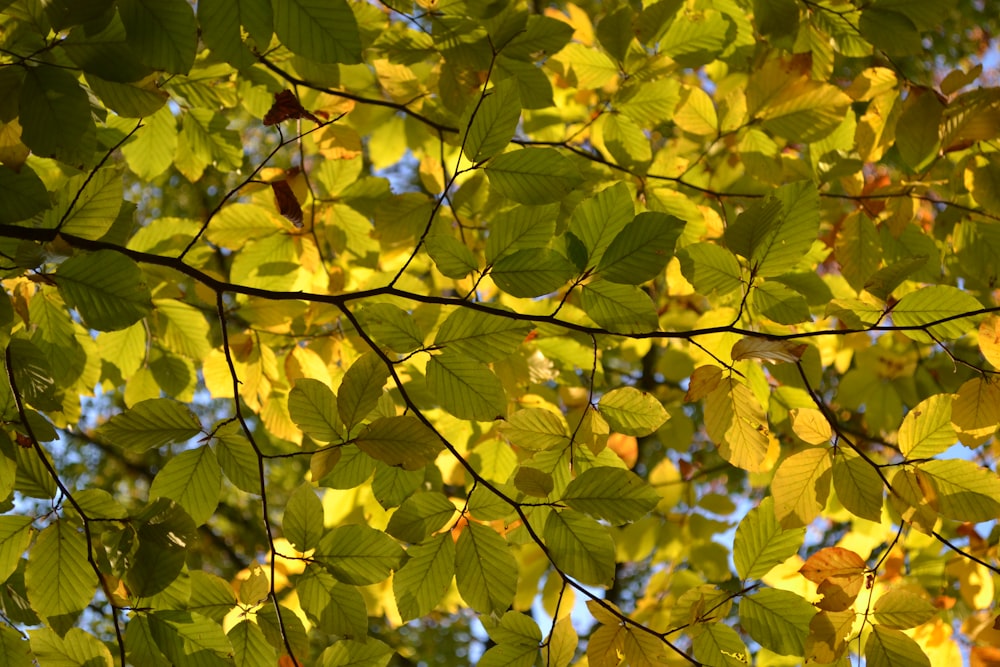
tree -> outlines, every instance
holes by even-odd
[[[1000,320],[996,284],[1000,269],[1000,95],[982,64],[999,19],[970,0],[688,0],[581,2],[345,0],[4,0],[0,36],[0,336],[5,351],[0,438],[0,648],[8,665],[371,665],[472,663],[483,665],[848,664],[853,654],[873,665],[993,664],[1000,647],[994,621],[1000,484],[994,460],[1000,411]]]

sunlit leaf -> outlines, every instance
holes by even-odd
[[[780,526],[775,514],[773,499],[768,498],[746,515],[738,527],[735,536],[733,556],[737,572],[741,578],[745,579],[762,577],[774,567],[799,550],[805,538],[805,527],[786,530]]]
[[[474,609],[483,613],[503,613],[510,605],[516,591],[518,567],[503,538],[487,526],[471,522],[465,526],[456,543],[455,573],[458,589],[465,601]]]
[[[363,525],[345,525],[325,533],[316,550],[315,559],[322,564],[340,581],[348,584],[365,585],[379,582],[388,578],[391,572],[399,566],[404,554],[402,548],[393,540],[381,531]]]
[[[97,430],[98,435],[121,447],[141,452],[175,442],[184,442],[201,432],[201,425],[198,419],[185,405],[170,399],[151,399],[139,403],[112,419]]]
[[[543,534],[548,547],[556,564],[569,575],[586,584],[597,586],[609,586],[614,578],[614,548],[612,540],[605,527],[595,520],[578,513],[568,510],[560,512],[551,512],[546,520]]]
[[[653,488],[632,472],[620,469],[606,469],[592,468],[570,482],[563,493],[562,500],[571,508],[617,524],[637,520],[658,504],[660,497]]]
[[[60,266],[55,279],[68,303],[76,307],[89,327],[101,331],[113,331],[123,329],[147,315],[151,309],[150,292],[143,279],[142,272],[134,262],[123,255],[107,250],[100,250],[94,253],[78,255],[63,262]]]

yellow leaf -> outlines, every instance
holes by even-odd
[[[980,350],[984,358],[995,368],[1000,369],[1000,317],[994,315],[981,322],[979,329],[979,344]]]
[[[989,609],[993,601],[995,589],[993,580],[989,570],[980,564],[962,558],[949,561],[945,572],[959,580],[959,592],[963,601],[971,608],[976,610]]]
[[[810,632],[806,639],[805,646],[805,657],[808,662],[814,662],[820,664],[828,664],[836,662],[845,652],[848,648],[847,639],[850,635],[857,615],[852,609],[840,611],[821,611],[814,616],[810,622]]]
[[[651,665],[664,664],[666,660],[666,653],[665,646],[661,640],[649,633],[630,625],[625,627],[624,648],[624,653],[630,667],[645,667]]]
[[[722,370],[719,366],[705,365],[695,369],[690,378],[688,388],[684,398],[685,402],[694,402],[702,399],[714,390],[722,379]]]
[[[1000,385],[985,378],[974,378],[964,383],[959,389],[952,405],[952,423],[958,432],[958,436],[962,443],[968,447],[977,447],[990,439],[1000,422]]]
[[[553,667],[567,667],[573,659],[579,640],[578,636],[569,616],[564,616],[554,625],[547,641],[542,649],[542,659],[545,665]]]
[[[775,514],[784,529],[808,525],[824,508],[829,491],[832,475],[832,464],[829,452],[826,448],[815,447],[804,450],[790,456],[780,463],[772,481],[772,493],[775,505]]]
[[[832,436],[832,430],[828,421],[818,409],[810,408],[797,408],[790,411],[792,428],[796,435],[804,441],[810,444],[819,445],[828,444]]]
[[[15,171],[19,171],[26,160],[30,152],[27,146],[21,142],[21,128],[17,117],[5,123],[0,123],[0,163]]]
[[[749,387],[731,377],[720,383],[708,396],[705,403],[705,421],[707,434],[718,446],[720,455],[734,465],[750,472],[758,472],[762,470],[767,457],[769,442],[769,433],[765,411]]]
[[[625,629],[620,625],[601,625],[590,636],[587,649],[587,658],[591,667],[618,667],[624,654]]]

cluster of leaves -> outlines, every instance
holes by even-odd
[[[839,664],[858,654],[874,665],[960,664],[963,650],[985,665],[1000,653],[994,621],[1000,479],[994,466],[1000,410],[1000,305],[1000,89],[985,86],[977,53],[986,32],[934,33],[979,16],[976,3],[929,0],[685,0],[528,3],[520,0],[178,0],[0,0],[0,340],[5,350],[0,388],[0,652],[8,665],[374,665],[442,659],[416,636],[476,615],[489,642],[479,665]]]

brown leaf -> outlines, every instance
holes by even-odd
[[[305,118],[320,124],[321,122],[315,115],[304,109],[300,102],[292,92],[288,90],[284,90],[275,94],[275,100],[272,106],[264,116],[263,123],[266,126],[274,125],[288,119],[294,119]]]
[[[821,609],[828,611],[843,611],[851,606],[865,583],[866,563],[860,556],[852,551],[838,547],[828,547],[821,550],[810,556],[799,571],[807,579],[818,585],[818,592],[825,597],[816,605]]]
[[[293,223],[294,226],[300,228],[303,223],[303,211],[289,184],[286,180],[272,182],[271,185],[276,201],[277,207],[280,214]]]
[[[731,351],[732,361],[737,361],[754,358],[773,363],[787,362],[792,363],[798,362],[808,348],[808,344],[785,340],[775,340],[752,337],[745,337],[735,343]]]

